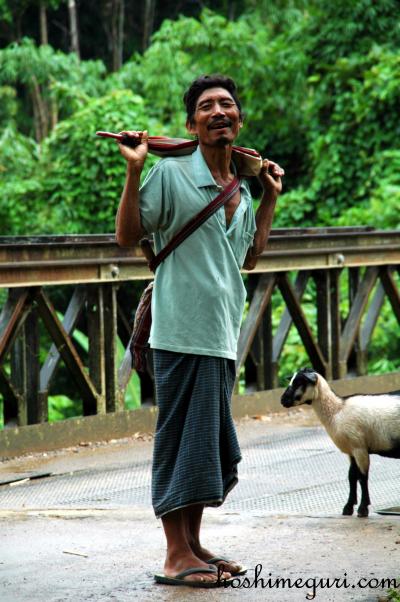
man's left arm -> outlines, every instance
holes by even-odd
[[[259,256],[264,250],[268,240],[272,224],[277,198],[282,189],[282,181],[281,179],[284,174],[284,170],[277,164],[271,161],[265,159],[260,173],[259,178],[263,188],[263,194],[255,216],[256,224],[256,230],[252,247],[249,248],[243,266],[244,269],[251,270],[255,268]]]

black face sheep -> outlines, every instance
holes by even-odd
[[[353,515],[353,507],[357,502],[357,482],[360,481],[362,497],[358,510],[358,517],[368,517],[368,507],[370,503],[368,488],[369,454],[377,454],[394,458],[400,458],[400,396],[386,394],[380,395],[356,395],[343,399],[335,394],[322,376],[310,369],[306,368],[295,373],[281,399],[282,405],[286,408],[303,404],[311,404],[322,424],[333,441],[342,452],[348,454],[350,460],[349,477],[350,492],[348,500],[343,509],[343,515]]]

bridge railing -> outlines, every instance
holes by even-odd
[[[152,276],[139,248],[121,249],[112,235],[76,236],[0,237],[0,287],[2,291],[2,309],[0,317],[0,382],[5,426],[25,427],[48,422],[48,401],[59,365],[63,363],[82,401],[82,417],[123,413],[125,389],[130,373],[130,361],[122,362],[117,352],[117,338],[126,346],[129,336],[140,287],[132,287],[132,282],[149,280]],[[389,299],[395,317],[400,321],[400,296],[396,277],[400,266],[400,231],[377,231],[370,227],[341,228],[273,230],[269,242],[254,271],[246,275],[249,305],[241,330],[238,347],[237,375],[245,373],[247,385],[258,391],[274,389],[279,385],[279,363],[292,324],[298,332],[311,365],[329,379],[343,379],[349,374],[362,376],[367,374],[368,347],[385,299]],[[311,286],[316,319],[310,319],[304,309],[303,295]],[[151,366],[149,373],[141,377],[142,398],[153,397]],[[77,327],[87,335],[88,350],[84,354],[75,341]],[[284,300],[285,308],[279,319],[273,316],[273,301],[279,296]],[[381,386],[389,390],[398,382],[391,376],[381,379]],[[343,288],[348,298],[343,311]]]

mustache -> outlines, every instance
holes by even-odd
[[[214,119],[207,127],[208,129],[212,129],[216,127],[222,126],[226,126],[229,127],[232,125],[232,121],[229,119]]]

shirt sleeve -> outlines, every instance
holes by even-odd
[[[162,159],[148,173],[140,190],[140,198],[139,205],[141,220],[141,224],[147,233],[151,233],[167,228],[170,220],[171,205],[168,193],[168,185]]]

